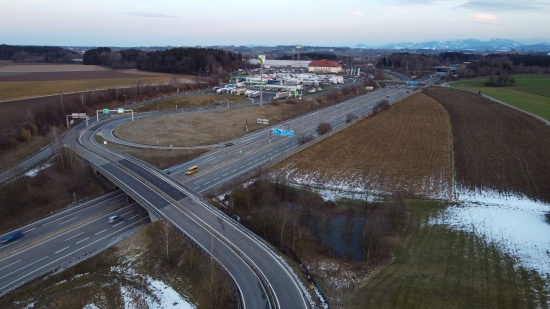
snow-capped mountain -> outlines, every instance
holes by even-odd
[[[377,46],[378,48],[393,49],[412,49],[417,50],[421,49],[440,50],[475,50],[479,51],[514,50],[550,50],[550,43],[546,43],[550,40],[542,41],[535,44],[524,44],[520,42],[512,40],[499,38],[494,38],[487,41],[483,41],[471,38],[469,39],[442,41],[430,41],[417,43],[407,42],[388,44],[381,46]],[[365,48],[374,47],[366,44],[359,44],[355,47]]]

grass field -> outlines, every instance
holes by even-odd
[[[270,124],[274,124],[310,111],[319,107],[308,100],[304,100],[302,104],[280,103],[267,104],[263,106],[254,106],[189,114],[173,114],[168,116],[150,117],[132,122],[128,122],[118,127],[115,131],[115,135],[123,139],[139,143],[166,146],[186,146],[207,145],[226,141],[266,127],[256,123],[257,118],[268,119]],[[206,95],[208,96],[197,97],[190,102],[181,102],[188,107],[206,106],[220,104],[225,105],[223,95]],[[175,108],[177,100],[189,100],[177,98],[159,102],[161,106],[157,107],[157,103],[149,104],[147,110],[158,110],[164,104],[166,108]],[[227,96],[227,99],[243,100],[243,97]],[[248,124],[248,131],[245,130]]]
[[[450,83],[452,87],[469,90],[476,92],[481,91],[481,93],[487,95],[511,105],[544,118],[550,121],[550,75],[538,74],[532,75],[514,75],[516,82],[514,86],[502,87],[487,87],[482,84],[488,79],[485,77],[466,80]]]
[[[201,95],[176,97],[156,102],[152,104],[141,105],[134,109],[134,111],[139,112],[157,111],[162,110],[177,109],[185,108],[183,109],[209,106],[220,105],[227,106],[228,101],[230,105],[250,102],[246,97],[226,94],[211,94],[209,95]]]
[[[368,283],[356,291],[352,304],[348,307],[359,308],[501,308],[548,308],[548,283],[535,272],[518,267],[513,258],[501,252],[494,246],[472,233],[454,231],[444,226],[427,224],[445,205],[435,201],[409,200],[410,221],[406,234],[395,254],[395,259],[369,279]]]

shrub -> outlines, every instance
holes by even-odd
[[[330,123],[324,122],[320,122],[317,128],[317,133],[320,135],[326,134],[332,130],[332,127]]]

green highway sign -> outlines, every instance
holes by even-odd
[[[103,113],[106,114],[110,113],[109,112],[109,109],[103,109]]]
[[[118,108],[118,113],[121,114],[119,113],[124,113],[124,108]]]

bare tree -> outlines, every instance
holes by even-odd
[[[323,135],[331,131],[332,130],[332,126],[330,123],[326,122],[323,122],[319,123],[316,130],[319,135]]]

